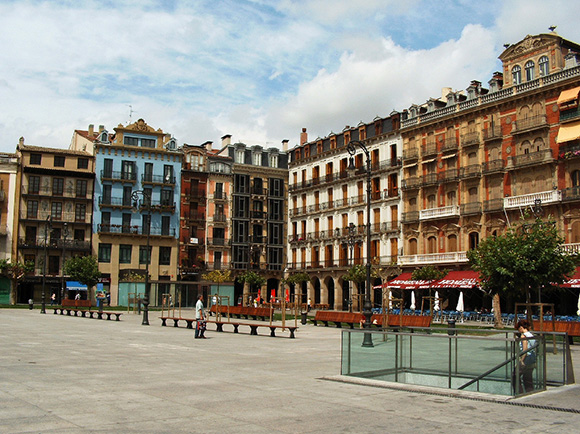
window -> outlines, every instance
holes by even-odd
[[[152,182],[153,180],[153,164],[151,163],[145,163],[144,168],[143,181],[146,182]]]
[[[111,212],[102,212],[101,215],[101,231],[108,232],[110,231],[111,217]]]
[[[121,244],[119,247],[119,262],[123,264],[126,264],[131,263],[132,247],[132,245]]]
[[[244,151],[242,150],[236,150],[235,153],[235,162],[243,164],[244,162]]]
[[[159,265],[170,265],[171,259],[171,247],[163,246],[162,245],[159,249]]]
[[[28,193],[31,194],[38,194],[40,189],[40,177],[38,176],[30,176],[29,179]]]
[[[53,220],[61,220],[62,218],[62,203],[60,202],[53,202],[51,208],[51,216]]]
[[[98,261],[101,262],[106,263],[110,263],[111,259],[111,244],[99,243],[98,252]]]
[[[140,246],[139,253],[139,264],[146,264],[150,263],[151,253],[151,249],[152,251],[151,245],[148,250],[146,246]]]
[[[161,235],[165,235],[166,236],[170,235],[170,216],[162,216],[161,229]]]
[[[141,147],[151,148],[155,148],[156,144],[156,143],[155,139],[141,139]]]
[[[130,233],[131,229],[131,214],[129,213],[123,213],[122,216],[122,232],[125,233]]]
[[[164,183],[173,183],[175,182],[174,177],[173,166],[169,165],[164,165]]]
[[[85,239],[85,230],[83,229],[76,229],[75,228],[73,238],[74,236],[74,240],[79,241],[84,241]]]
[[[113,168],[113,159],[104,159],[103,177],[108,178],[112,178]]]
[[[283,179],[271,178],[269,180],[269,188],[270,196],[281,197],[285,196],[284,195],[284,188]]]
[[[149,234],[150,234],[151,226],[151,215],[147,214],[142,216],[142,234],[146,235]]]
[[[138,139],[134,137],[124,137],[124,144],[130,146],[138,146]]]
[[[547,56],[541,56],[539,60],[539,74],[541,77],[546,76],[549,74],[549,60]]]
[[[124,186],[123,189],[123,206],[126,206],[131,207],[132,205],[132,187],[130,186]]]
[[[87,197],[87,181],[85,180],[77,180],[76,183],[76,197],[83,198]]]
[[[254,152],[252,155],[252,161],[254,165],[261,166],[262,162],[262,154],[257,152]]]
[[[521,67],[518,65],[517,65],[512,68],[512,79],[513,85],[521,84],[522,79],[521,74]]]
[[[63,195],[64,185],[64,179],[62,178],[53,178],[52,189],[52,194],[55,195],[61,196]]]
[[[162,190],[161,193],[161,205],[164,206],[172,206],[173,204],[172,197],[173,199],[173,190]]]
[[[78,222],[85,222],[86,220],[86,205],[77,203],[75,206],[75,221]]]
[[[122,161],[122,169],[121,178],[123,179],[130,180],[134,180],[136,179],[136,175],[135,164],[133,161]]]
[[[112,200],[112,186],[110,185],[103,185],[101,201],[102,204],[111,204]]]
[[[274,168],[278,167],[278,155],[276,154],[271,154],[269,157],[269,166]]]
[[[28,201],[27,202],[27,218],[37,218],[38,212],[38,201],[34,200],[30,200]]]
[[[41,165],[42,159],[42,155],[40,154],[31,154],[30,157],[30,164],[33,165]]]
[[[526,81],[532,81],[534,78],[535,63],[534,62],[530,60],[531,61],[526,62],[525,67]]]
[[[63,156],[54,156],[54,167],[64,167],[65,165],[65,157]]]

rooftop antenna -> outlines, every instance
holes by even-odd
[[[129,119],[129,124],[133,123],[132,122],[132,114],[136,112],[132,109],[132,105],[127,105],[130,109],[129,114],[130,118]]]

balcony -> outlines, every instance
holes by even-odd
[[[172,174],[162,175],[155,175],[146,173],[141,175],[141,181],[143,184],[164,185],[175,185],[177,179]]]
[[[462,147],[467,147],[477,145],[479,145],[480,141],[480,137],[479,132],[475,131],[461,135],[460,141],[461,140]]]
[[[419,220],[419,215],[420,217],[419,211],[412,211],[408,212],[403,212],[401,222],[405,224],[411,223],[420,221]]]
[[[215,201],[227,201],[228,199],[227,194],[224,192],[214,192],[214,194],[209,196],[209,197]]]
[[[50,216],[53,222],[81,223],[91,224],[92,213],[82,213],[78,214],[75,212],[61,212],[60,214],[54,213],[54,214],[50,211],[39,211],[35,213],[30,213],[26,210],[22,210],[20,214],[20,220],[28,220],[40,222],[45,222],[48,218]]]
[[[491,160],[483,163],[482,166],[482,172],[484,175],[488,175],[496,173],[503,173],[505,170],[506,165],[505,160],[499,159],[495,159],[497,160]]]
[[[403,160],[416,159],[419,157],[419,151],[418,147],[414,147],[414,148],[403,149]]]
[[[483,139],[486,143],[487,142],[495,140],[502,139],[503,135],[502,134],[501,127],[496,125],[497,126],[489,127],[483,130]]]
[[[562,196],[562,202],[565,202],[580,201],[580,187],[570,187],[572,188],[568,188],[561,190]]]
[[[59,250],[65,249],[67,251],[90,251],[91,245],[90,241],[67,239],[66,240],[60,239],[48,239],[46,244],[47,248]],[[26,248],[44,248],[45,242],[43,235],[42,237],[30,238],[18,238],[18,247],[23,249]]]
[[[571,254],[580,254],[580,243],[571,243],[567,244],[562,244],[562,248],[564,252],[564,253]]]
[[[225,223],[227,219],[227,216],[224,214],[214,214],[212,218],[212,221],[215,223]]]
[[[100,196],[98,201],[99,207],[122,208],[131,209],[133,206],[131,198],[118,198],[106,197]]]
[[[513,126],[512,134],[520,134],[524,133],[538,129],[544,128],[548,128],[549,126],[546,115],[539,115],[516,120]]]
[[[251,211],[250,214],[250,218],[254,220],[265,220],[267,217],[267,213],[263,211]]]
[[[209,246],[213,246],[222,247],[229,246],[229,239],[221,238],[207,238],[207,245]]]
[[[257,187],[253,186],[250,190],[250,194],[257,196],[266,196],[266,189],[261,187]]]
[[[458,170],[456,169],[448,169],[437,174],[437,178],[439,182],[451,182],[458,181],[459,179]]]
[[[122,182],[137,183],[137,174],[134,172],[112,171],[101,170],[101,179],[102,181],[106,180],[116,182]]]
[[[380,228],[380,232],[383,233],[387,233],[398,232],[400,231],[400,227],[399,222],[382,222]]]
[[[253,235],[249,237],[249,242],[253,244],[266,244],[267,242],[267,237],[263,236],[255,235]]]
[[[550,191],[528,194],[516,196],[508,197],[504,199],[504,209],[514,209],[523,208],[531,206],[534,206],[536,200],[541,200],[542,205],[547,204],[557,203],[561,201],[562,196],[561,191],[557,190],[550,190]]]
[[[555,162],[551,149],[550,149],[519,155],[508,157],[508,161],[507,168],[518,168],[542,164],[547,164]]]
[[[498,212],[502,212],[504,209],[504,199],[490,199],[492,200],[487,200],[483,202],[483,210],[485,213]]]
[[[429,143],[422,147],[422,157],[424,157],[433,156],[437,154],[437,147],[436,143]]]
[[[437,173],[431,173],[423,176],[421,185],[424,186],[434,185],[438,183],[438,177]]]
[[[188,216],[187,217],[189,221],[205,221],[206,217],[205,213],[203,212],[190,212]]]
[[[460,208],[461,216],[475,215],[483,213],[482,212],[482,203],[480,202],[469,202],[471,203],[466,203],[461,205]]]
[[[411,177],[402,180],[402,190],[404,191],[413,189],[417,189],[421,186],[422,178],[417,176],[413,176],[415,177]]]
[[[458,145],[457,138],[455,137],[448,137],[450,138],[446,138],[443,140],[443,144],[441,148],[441,151],[445,152],[446,151],[451,151],[456,150],[458,149]]]
[[[120,225],[106,224],[99,224],[97,228],[99,233],[108,234],[135,235],[145,236],[149,234],[149,235],[154,236],[167,236],[176,237],[176,228],[167,228],[153,227],[149,228],[141,226]]]
[[[168,200],[164,200],[154,201],[152,200],[148,202],[146,201],[139,201],[139,208],[141,211],[158,212],[174,212],[176,208],[176,203]]]
[[[73,188],[65,188],[61,190],[54,189],[47,186],[35,188],[29,185],[24,185],[26,186],[22,186],[22,195],[35,196],[49,196],[57,198],[67,198],[81,200],[92,200],[93,196],[92,191],[87,190],[83,192],[78,191]]]
[[[467,256],[465,251],[461,252],[439,253],[429,254],[403,255],[398,257],[398,265],[405,266],[415,265],[420,266],[434,264],[448,264],[467,263],[468,261]]]
[[[481,165],[477,164],[473,165],[471,165],[464,167],[462,167],[460,173],[460,177],[463,179],[481,177],[482,173],[482,170]]]
[[[426,209],[419,211],[419,218],[422,222],[424,220],[456,217],[460,217],[460,207],[457,205],[448,206]]]
[[[205,201],[206,199],[206,191],[201,189],[186,189],[185,192],[185,197],[187,201],[194,202],[198,202]]]

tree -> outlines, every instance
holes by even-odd
[[[98,269],[98,262],[96,257],[92,256],[85,256],[81,257],[72,257],[65,262],[65,273],[71,277],[74,280],[86,285],[89,289],[95,286],[98,282],[101,275],[100,271]]]
[[[436,269],[433,265],[428,265],[421,268],[415,269],[412,273],[411,280],[437,280],[441,279],[447,275],[448,271],[447,269],[441,270]]]
[[[0,262],[0,274],[5,276],[11,280],[10,299],[10,304],[16,304],[16,290],[18,285],[18,281],[21,280],[24,275],[34,270],[34,262],[30,261],[22,262],[11,263],[10,260],[2,259]]]
[[[558,285],[564,282],[574,271],[579,259],[578,255],[565,253],[562,246],[564,240],[559,234],[554,221],[544,221],[537,217],[533,223],[527,223],[522,219],[521,223],[510,228],[505,234],[488,238],[482,241],[476,249],[466,252],[472,268],[479,272],[482,290],[498,296],[502,293],[517,295],[525,295],[526,302],[530,304],[532,291],[537,290],[539,300],[541,289]],[[496,325],[501,324],[501,313],[494,300],[494,312]],[[531,312],[529,308],[527,313],[531,318]]]
[[[309,275],[307,274],[309,273],[301,272],[297,272],[290,275],[286,278],[281,278],[281,283],[284,285],[291,285],[302,286],[302,283],[307,282],[311,280]]]
[[[248,270],[238,277],[239,282],[248,283],[251,291],[256,290],[262,286],[267,282],[266,278],[262,276],[251,270]]]
[[[202,278],[207,281],[217,283],[217,294],[219,298],[219,290],[220,284],[232,280],[231,275],[231,270],[214,270],[210,272],[202,275]]]

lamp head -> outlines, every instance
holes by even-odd
[[[357,168],[356,167],[354,163],[354,158],[352,155],[350,158],[349,156],[349,162],[348,169],[349,171],[353,171]]]

